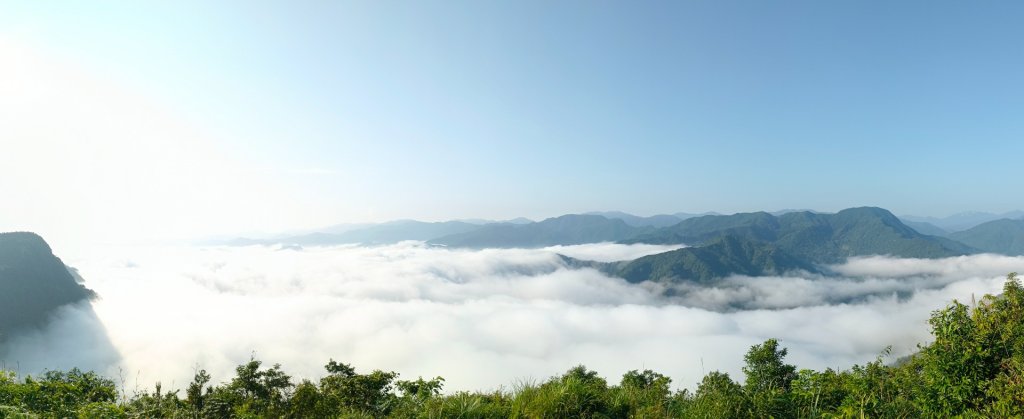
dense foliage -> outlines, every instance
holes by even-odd
[[[211,377],[200,369],[184,392],[163,392],[159,384],[152,390],[128,396],[117,392],[114,381],[76,370],[20,379],[10,372],[0,373],[0,418],[69,417],[98,418],[251,418],[274,417],[311,418],[503,418],[507,417],[530,418],[734,418],[797,417],[808,418],[881,417],[889,418],[1024,417],[1024,288],[1014,273],[1009,276],[1001,296],[986,296],[971,307],[955,301],[947,307],[933,312],[930,321],[935,342],[922,346],[916,354],[890,366],[878,360],[843,371],[800,370],[784,361],[788,351],[773,338],[750,348],[745,357],[744,380],[740,383],[725,373],[712,372],[703,377],[695,391],[671,391],[671,378],[650,370],[626,372],[617,383],[611,383],[581,365],[541,383],[524,383],[502,391],[442,394],[443,378],[400,380],[395,372],[375,371],[359,374],[352,366],[331,360],[326,366],[326,375],[317,381],[295,380],[275,365],[268,368],[255,359],[237,367],[235,377],[219,385],[211,385]]]
[[[658,281],[684,279],[692,281],[707,282],[733,274],[753,276],[776,275],[795,270],[815,271],[814,265],[800,260],[780,250],[774,246],[759,242],[743,240],[733,236],[724,236],[705,246],[684,248],[668,252],[645,256],[627,263],[614,265],[614,269],[604,271],[632,282],[640,282],[648,280]]]

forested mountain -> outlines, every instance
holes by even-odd
[[[796,258],[775,246],[767,243],[743,239],[735,236],[725,235],[704,246],[684,248],[664,253],[646,256],[618,266],[610,273],[632,282],[641,282],[647,280],[660,281],[682,279],[704,282],[734,274],[753,276],[774,275],[796,270],[815,271],[814,265]]]
[[[557,245],[568,245],[623,240],[651,230],[653,228],[634,227],[619,219],[610,219],[597,215],[574,214],[552,218],[529,224],[510,224],[506,223],[485,225],[478,229],[460,234],[455,234],[427,241],[431,244],[455,247],[484,248],[538,247]]]
[[[983,251],[1008,255],[1024,255],[1024,219],[1002,219],[985,223],[966,230],[950,234],[950,238],[974,247]]]
[[[833,214],[794,210],[698,216],[679,214],[642,217],[620,212],[574,214],[551,218],[539,222],[474,224],[475,220],[440,222],[398,221],[360,228],[336,234],[316,233],[263,241],[241,240],[233,244],[271,244],[326,245],[347,243],[386,244],[406,240],[421,240],[433,245],[474,248],[538,247],[616,241],[621,243],[686,244],[692,247],[636,260],[628,264],[593,264],[606,272],[624,277],[632,281],[674,279],[704,281],[733,274],[756,275],[778,274],[795,269],[814,271],[824,265],[840,263],[853,256],[883,255],[918,258],[937,258],[976,253],[982,250],[1012,254],[1024,253],[1014,234],[1001,224],[953,236],[969,244],[937,236],[946,232],[926,223],[913,222],[911,227],[886,210],[872,207],[849,208]]]
[[[62,261],[54,255],[48,244],[37,234],[25,232],[0,233],[0,341],[11,331],[42,325],[55,309],[63,305],[87,300],[93,297],[94,293],[77,282]]]
[[[728,234],[742,239],[771,243],[792,256],[817,262],[834,263],[850,256],[872,254],[887,254],[895,256],[932,258],[971,253],[977,250],[967,244],[947,239],[949,231],[936,225],[921,221],[910,221],[921,217],[897,218],[884,209],[863,207],[847,209],[834,214],[805,210],[786,210],[722,215],[715,213],[696,214],[680,213],[643,217],[617,211],[565,215],[535,222],[522,218],[504,222],[473,219],[439,222],[403,220],[371,225],[339,225],[304,234],[267,239],[251,239],[241,238],[219,243],[233,245],[274,244],[305,245],[362,244],[390,244],[408,239],[455,247],[533,247],[615,241],[622,243],[675,244],[701,245]],[[993,216],[986,213],[966,213],[940,220],[966,222]],[[992,251],[1005,253],[1000,247],[986,247]]]
[[[689,219],[672,226],[622,241],[627,243],[683,244],[701,245],[724,236],[732,236],[745,240],[771,244],[793,257],[812,263],[838,263],[850,256],[873,255],[889,255],[901,257],[932,258],[953,256],[971,253],[975,250],[954,241],[922,234],[905,225],[891,213],[881,208],[863,207],[847,209],[831,215],[808,212],[790,212],[777,217],[765,212],[743,213],[726,216],[706,216]]]
[[[681,218],[675,215],[662,214],[644,217],[618,211],[609,211],[605,212],[596,212],[586,213],[592,215],[599,215],[609,219],[621,219],[627,224],[634,227],[665,227],[673,225],[681,221],[686,217]]]
[[[624,243],[673,244],[687,244],[694,245],[703,243],[726,234],[741,236],[754,237],[771,234],[771,230],[777,228],[777,217],[765,212],[756,212],[754,213],[739,213],[731,215],[710,215],[690,218],[672,226],[663,228],[622,241]]]
[[[948,239],[921,234],[905,225],[889,212],[879,208],[864,207],[844,210],[832,215],[809,212],[790,212],[777,216],[764,212],[735,214],[726,216],[705,216],[685,220],[673,226],[656,230],[623,241],[627,243],[690,244],[695,246],[645,257],[626,263],[601,265],[599,269],[634,282],[651,281],[706,281],[735,274],[754,276],[780,274],[791,270],[818,271],[820,266],[842,262],[851,256],[885,255],[920,258],[936,258],[974,253],[976,249]]]

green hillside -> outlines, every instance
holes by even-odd
[[[786,227],[777,244],[794,255],[818,263],[838,263],[851,256],[882,255],[916,258],[939,258],[974,253],[974,249],[946,239],[924,235],[905,225],[889,211],[879,208],[863,207],[847,209],[834,214],[794,213],[779,217]],[[813,224],[796,222],[801,217],[814,218]]]
[[[631,282],[641,282],[646,280],[667,281],[684,279],[704,282],[734,274],[754,276],[781,274],[788,271],[799,270],[814,271],[814,265],[800,260],[769,244],[741,239],[734,236],[724,236],[705,246],[686,248],[640,258],[625,264],[617,269],[614,274]]]
[[[731,215],[710,215],[691,218],[682,221],[672,226],[658,229],[649,233],[640,235],[621,241],[625,243],[676,244],[687,244],[694,245],[703,243],[722,236],[726,233],[751,238],[766,240],[774,238],[774,231],[778,229],[778,218],[766,212],[756,212],[754,213],[742,213]]]
[[[688,244],[695,246],[637,259],[622,266],[605,267],[604,271],[624,278],[632,282],[677,280],[706,281],[734,274],[755,276],[779,274],[792,270],[816,271],[820,265],[840,263],[853,256],[882,255],[916,258],[938,258],[974,253],[975,249],[949,239],[924,235],[905,225],[888,211],[877,207],[848,208],[833,215],[809,212],[790,212],[777,216],[765,212],[745,213],[723,216],[707,216],[688,219],[670,227],[664,228],[623,241],[629,243]]]
[[[1018,219],[1002,219],[985,223],[966,230],[950,234],[950,238],[987,252],[1009,255],[1024,255],[1024,220]]]
[[[93,297],[94,293],[78,283],[60,259],[53,255],[51,248],[43,239],[34,233],[22,232],[0,233],[0,340],[9,332],[23,328],[39,326],[44,323],[57,307],[67,304],[87,300]]]
[[[673,226],[622,241],[626,243],[687,244],[698,246],[723,236],[732,236],[746,240],[770,243],[792,256],[810,263],[838,263],[852,256],[875,255],[889,255],[901,257],[934,258],[968,254],[976,251],[968,246],[946,239],[922,234],[907,226],[888,211],[880,208],[863,207],[847,209],[831,215],[808,212],[792,212],[777,216],[763,212],[746,213],[724,216],[705,216],[685,220]]]

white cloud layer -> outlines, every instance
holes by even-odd
[[[739,375],[743,354],[752,345],[774,336],[790,349],[790,362],[806,368],[843,368],[870,360],[891,344],[895,356],[909,353],[928,338],[927,315],[951,301],[1000,290],[1007,271],[1024,270],[1024,259],[984,255],[936,260],[856,259],[834,269],[849,276],[842,278],[729,278],[718,288],[676,288],[668,298],[658,286],[636,286],[589,269],[567,270],[555,252],[609,261],[663,251],[669,247],[600,244],[531,250],[450,250],[410,242],[380,247],[337,246],[294,250],[258,246],[241,248],[111,248],[84,259],[70,261],[102,297],[93,306],[121,360],[112,364],[110,350],[83,355],[91,346],[70,330],[102,330],[75,316],[63,316],[53,328],[58,332],[33,336],[7,357],[6,363],[21,362],[22,370],[80,364],[117,376],[119,367],[134,384],[184,387],[197,365],[209,370],[216,381],[231,378],[234,368],[253,354],[300,377],[318,378],[328,358],[351,363],[361,372],[379,368],[398,371],[405,377],[444,375],[449,390],[491,389],[523,379],[544,379],[582,362],[615,382],[627,369],[650,368],[671,376],[679,387],[693,387],[705,372],[718,369]],[[76,348],[77,355],[61,358],[56,350],[35,357],[28,348],[40,345],[50,348]]]

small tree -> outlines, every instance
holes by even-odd
[[[186,390],[186,400],[193,412],[192,417],[198,418],[204,407],[204,396],[203,392],[204,388],[209,382],[211,378],[205,369],[200,369],[194,376],[192,383],[190,383]],[[207,387],[207,394],[209,394],[209,390]]]
[[[796,367],[785,363],[784,359],[788,352],[786,348],[779,348],[777,339],[768,339],[763,344],[752,346],[745,356],[746,365],[742,369],[746,376],[745,389],[751,396],[756,409],[761,414],[778,417],[790,416],[789,390],[792,382],[797,378]]]
[[[727,373],[713,371],[705,376],[698,386],[692,403],[686,411],[685,417],[736,419],[753,417],[753,406],[740,385],[732,380]]]
[[[386,415],[393,404],[395,396],[392,392],[393,383],[398,374],[394,372],[386,372],[378,370],[362,375],[356,374],[354,368],[346,364],[336,362],[332,359],[325,367],[330,374],[320,380],[320,389],[331,411],[335,415],[346,410],[380,416]]]

